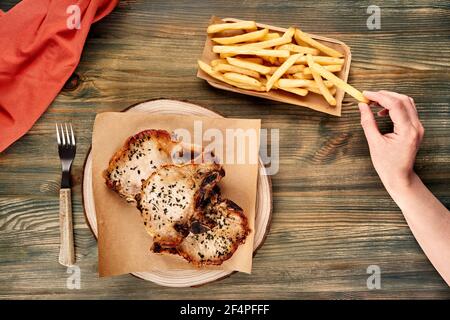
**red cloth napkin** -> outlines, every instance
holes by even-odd
[[[111,12],[120,0],[24,0],[5,13],[0,10],[0,153],[28,131],[55,98],[77,66],[91,24],[99,20]],[[78,21],[78,7],[80,19]]]

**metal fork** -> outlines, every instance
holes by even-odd
[[[56,124],[56,131],[59,156],[61,161],[62,171],[62,175],[60,193],[60,241],[59,264],[66,266],[72,266],[75,262],[75,257],[73,235],[72,212],[71,195],[70,172],[71,166],[76,154],[76,144],[72,126],[73,125],[65,123],[64,126]]]

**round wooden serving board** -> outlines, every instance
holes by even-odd
[[[150,281],[163,286],[174,287],[185,287],[202,285],[228,276],[234,272],[229,271],[214,270],[174,270],[132,273],[138,277]],[[254,249],[254,254],[263,243],[268,232],[270,224],[272,209],[272,194],[270,178],[266,175],[264,166],[260,158],[259,165],[259,171],[257,191]],[[189,115],[215,118],[223,116],[200,106],[185,102],[173,100],[159,99],[140,103],[124,110],[124,112],[143,112],[152,114],[183,115]],[[84,208],[87,222],[96,238],[98,234],[96,215],[92,186],[92,163],[91,152],[89,152],[86,158],[83,175],[82,191]]]

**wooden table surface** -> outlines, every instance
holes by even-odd
[[[412,235],[400,211],[384,189],[371,164],[355,101],[347,95],[344,101],[342,118],[329,116],[308,109],[217,90],[196,77],[196,60],[202,51],[207,23],[211,15],[242,18],[284,27],[299,25],[306,31],[339,39],[351,46],[353,58],[349,82],[361,89],[391,89],[414,97],[427,133],[417,158],[416,170],[435,195],[449,208],[450,204],[450,45],[450,5],[444,1],[375,1],[381,9],[381,30],[368,30],[366,9],[373,1],[283,1],[263,0],[249,1],[135,0],[123,2],[107,17],[93,26],[72,82],[64,89],[28,134],[0,155],[0,298],[60,298],[64,299],[131,298],[156,299],[181,298],[234,298],[239,299],[284,298],[450,298],[450,290],[429,262]],[[97,275],[97,244],[84,219],[81,194],[82,164],[90,145],[93,121],[96,113],[121,110],[134,103],[161,97],[185,100],[205,106],[228,117],[261,118],[263,128],[280,128],[280,171],[272,177],[274,204],[272,227],[264,245],[255,256],[253,274],[235,274],[224,280],[197,288],[176,289],[161,287],[128,275],[99,279]],[[70,121],[74,124],[79,144],[73,170],[73,201],[77,263],[81,269],[81,290],[70,290],[66,288],[67,272],[57,261],[59,244],[58,203],[60,164],[56,151],[54,123]],[[381,267],[381,290],[368,290],[366,269],[370,264]],[[8,11],[18,0],[2,0],[0,8]],[[389,131],[389,121],[381,120],[380,127]]]

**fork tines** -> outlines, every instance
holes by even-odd
[[[69,124],[65,123],[64,126],[61,123],[58,127],[58,124],[55,124],[56,128],[57,140],[58,146],[63,146],[61,147],[70,146],[75,146],[76,144],[72,126],[70,122]],[[69,127],[70,129],[70,135],[69,132]]]

